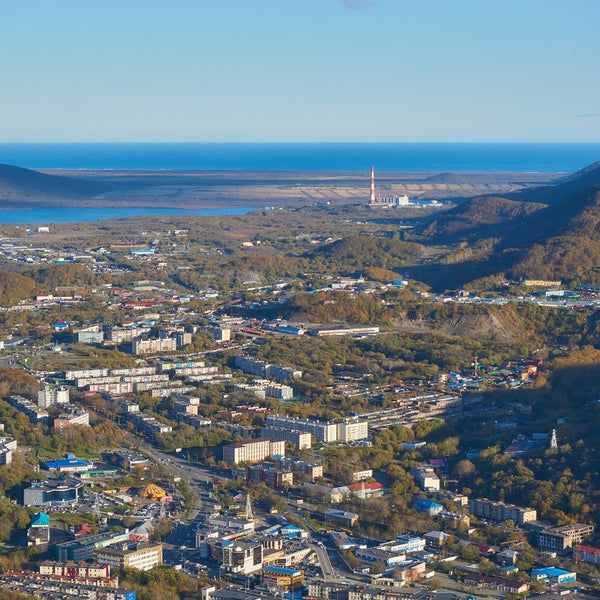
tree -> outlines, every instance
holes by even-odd
[[[453,472],[456,477],[460,479],[472,476],[476,472],[476,468],[473,462],[468,459],[463,459],[458,461],[454,467]]]

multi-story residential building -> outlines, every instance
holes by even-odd
[[[469,507],[471,515],[497,521],[504,521],[511,520],[516,524],[520,525],[537,519],[537,513],[536,509],[526,507],[522,507],[498,501],[494,501],[486,499],[469,499]]]
[[[148,434],[153,436],[158,434],[169,433],[173,430],[170,425],[160,422],[156,418],[140,412],[134,412],[125,414],[125,419],[130,422],[133,423],[136,428]]]
[[[74,338],[77,343],[94,344],[101,344],[104,340],[104,333],[99,325],[94,325],[87,327],[74,331]]]
[[[269,383],[266,387],[266,395],[269,397],[275,398],[283,400],[289,400],[293,399],[294,393],[293,387],[279,383]]]
[[[105,368],[100,369],[92,369],[72,370],[68,370],[64,371],[63,376],[65,380],[69,381],[73,381],[78,378],[91,377],[105,377],[110,374],[110,370]]]
[[[239,383],[234,385],[234,391],[254,393],[259,398],[271,397],[286,400],[292,399],[294,392],[292,387],[283,384],[272,382],[268,380],[258,379],[249,384]]]
[[[220,343],[232,340],[231,339],[231,328],[227,327],[212,326],[206,328],[207,332],[214,336],[215,342]]]
[[[283,365],[273,365],[260,360],[245,356],[237,356],[235,359],[235,366],[247,373],[263,377],[271,378],[279,382],[290,381],[294,379],[302,377],[302,371],[297,370]]]
[[[274,461],[275,467],[281,470],[304,473],[313,481],[319,477],[323,477],[323,466],[320,464],[312,463],[308,463],[304,461],[289,459],[291,458],[276,457]]]
[[[55,576],[43,576],[38,573],[34,574],[20,573],[8,573],[0,575],[0,584],[3,589],[44,600],[64,599],[97,600],[136,600],[136,591],[132,590],[117,588],[118,580],[114,578],[103,579],[78,577],[70,578]]]
[[[87,535],[80,538],[60,543],[55,546],[55,559],[60,562],[71,561],[91,561],[94,557],[94,549],[103,547],[118,543],[128,542],[130,538],[130,534],[126,531],[118,532],[111,531],[95,535]]]
[[[0,437],[0,464],[11,464],[13,456],[13,452],[17,449],[17,440],[10,437]]]
[[[90,563],[82,562],[69,562],[45,561],[39,564],[39,573],[44,575],[64,577],[93,578],[98,578],[105,579],[110,578],[111,568],[109,564]]]
[[[96,562],[108,564],[112,567],[123,568],[132,568],[144,571],[149,570],[161,564],[163,559],[163,547],[161,543],[125,543],[121,544],[94,548],[93,555]]]
[[[60,404],[69,404],[69,388],[66,386],[52,386],[46,385],[43,389],[38,391],[38,406],[41,408],[48,408],[48,407]]]
[[[177,342],[175,338],[166,337],[164,338],[157,338],[144,340],[140,339],[134,339],[132,342],[132,353],[135,355],[139,355],[163,352],[174,352],[177,348]]]
[[[275,468],[272,465],[268,466],[263,464],[261,465],[246,466],[246,480],[253,482],[263,482],[269,487],[276,489],[292,486],[293,484],[293,472],[282,471]]]
[[[574,553],[576,553],[579,560],[593,564],[600,565],[600,548],[597,548],[589,546],[579,545],[574,549]]]
[[[294,368],[282,365],[267,365],[266,370],[265,376],[273,379],[278,382],[291,381],[295,379],[301,378],[303,374],[301,370],[295,369]]]
[[[343,442],[349,442],[363,440],[368,438],[368,421],[357,417],[350,417],[342,420],[342,422],[338,424],[338,439]]]
[[[266,426],[271,427],[280,428],[305,432],[309,433],[315,437],[320,442],[328,443],[338,441],[337,423],[306,420],[277,415],[268,415],[266,421]]]
[[[56,418],[54,419],[53,428],[61,432],[71,426],[76,425],[89,426],[89,413],[83,409],[74,406],[67,409]]]
[[[257,439],[248,439],[223,446],[223,460],[230,464],[239,464],[243,462],[260,462],[266,458],[278,455],[285,456],[285,442],[262,438]]]
[[[40,423],[47,423],[49,416],[48,412],[44,409],[38,406],[31,401],[19,395],[12,395],[7,398],[7,401],[18,410],[26,415],[33,424]]]
[[[261,430],[261,438],[270,438],[274,440],[285,441],[289,442],[295,445],[296,448],[300,450],[305,449],[310,449],[312,444],[312,437],[310,433],[294,430],[290,430],[281,428],[269,427],[263,427]]]
[[[541,551],[553,551],[559,553],[567,551],[575,545],[580,543],[594,532],[594,526],[586,524],[577,523],[575,524],[549,528],[538,533],[538,546]]]
[[[126,342],[130,342],[134,339],[151,332],[151,327],[136,327],[126,328],[114,327],[106,331],[106,341],[116,345]]]

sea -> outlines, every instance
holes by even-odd
[[[574,172],[600,160],[600,143],[0,143],[0,163],[33,169],[52,170],[141,170],[278,171],[369,171],[372,164],[378,172],[534,172],[567,173]],[[0,223],[86,222],[102,219],[157,214],[228,215],[243,214],[253,208],[224,207],[191,211],[172,209],[123,208],[97,209],[45,209],[0,211]]]

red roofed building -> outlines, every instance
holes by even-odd
[[[91,526],[87,523],[83,523],[81,524],[75,525],[74,530],[74,536],[90,535],[92,532]]]
[[[577,546],[575,552],[579,554],[579,559],[584,562],[600,565],[600,549],[594,547],[581,545]]]
[[[384,488],[383,485],[377,482],[370,483],[366,482],[359,482],[347,486],[351,493],[355,496],[362,499],[378,496],[382,496],[384,492]]]

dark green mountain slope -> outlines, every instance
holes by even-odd
[[[441,215],[427,227],[423,234],[425,238],[431,241],[455,241],[459,238],[474,239],[501,236],[505,230],[506,223],[513,225],[523,222],[525,217],[547,207],[543,204],[523,202],[494,197],[478,197],[466,202],[446,213]]]
[[[41,173],[33,170],[8,165],[0,164],[0,200],[11,202],[46,199],[61,199],[88,198],[107,190],[106,186],[89,180],[82,180],[66,177]]]

